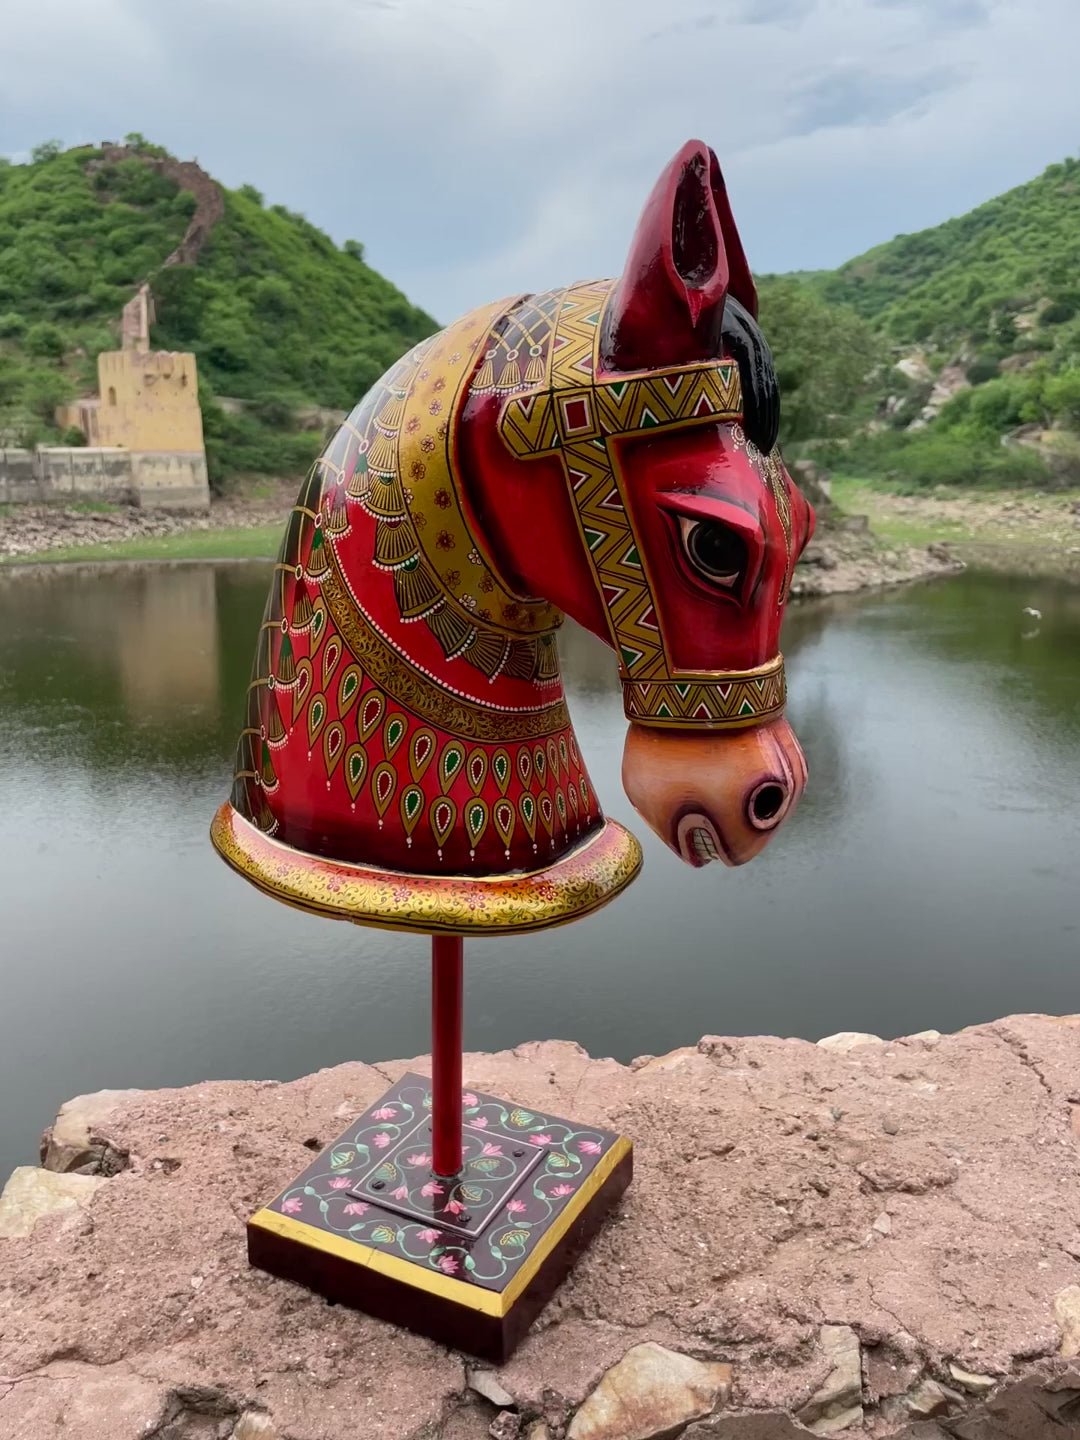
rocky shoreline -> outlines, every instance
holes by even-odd
[[[427,1069],[427,1059],[341,1066],[292,1082],[217,1082],[178,1090],[105,1092],[69,1103],[43,1139],[42,1166],[18,1169],[0,1198],[0,1440],[604,1440],[793,1440],[802,1435],[870,1436],[872,1440],[1061,1440],[1080,1426],[1080,1230],[1073,1198],[1080,1173],[1080,1017],[1017,1016],[943,1037],[932,1031],[892,1041],[846,1033],[821,1041],[719,1037],[625,1066],[555,1041],[465,1059],[468,1085],[628,1134],[636,1146],[636,1177],[621,1206],[507,1365],[497,1371],[248,1268],[244,1245],[245,1219],[404,1072]]]
[[[215,500],[208,513],[193,515],[119,506],[105,510],[70,509],[45,505],[20,507],[0,516],[0,555],[10,563],[39,558],[51,551],[106,544],[113,546],[154,537],[176,536],[193,531],[209,533],[276,525],[293,499],[276,493],[256,500],[239,498]],[[795,598],[839,594],[933,578],[962,570],[964,565],[943,546],[880,548],[863,517],[853,516],[824,522],[798,566],[790,594]]]
[[[829,478],[812,462],[803,459],[792,466],[795,477],[818,511],[818,529],[797,567],[790,594],[797,599],[853,593],[943,577],[973,567],[987,571],[1080,582],[1080,501],[1067,496],[983,497],[970,494],[906,496],[861,488],[855,503],[870,514],[843,514],[832,502]],[[0,507],[0,562],[39,561],[52,550],[65,551],[64,563],[80,562],[73,550],[107,544],[121,560],[125,544],[198,532],[223,535],[221,559],[228,559],[237,531],[265,528],[275,531],[294,500],[292,481],[250,482],[228,496],[214,498],[207,513],[185,514],[128,507],[71,508],[49,505]],[[874,531],[876,525],[913,529],[941,537],[926,544],[887,543]],[[267,559],[274,544],[267,539]]]
[[[209,532],[252,528],[281,523],[296,497],[294,484],[266,486],[265,493],[214,498],[208,511],[200,513],[145,509],[135,506],[68,507],[42,504],[0,507],[0,557],[10,562],[38,556],[52,550],[107,544],[111,545],[196,531]]]
[[[850,516],[824,522],[806,549],[796,570],[790,593],[793,599],[852,593],[864,590],[892,586],[959,573],[966,565],[944,545],[934,544],[922,548],[909,546],[882,548],[876,542],[865,516]]]

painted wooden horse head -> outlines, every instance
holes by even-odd
[[[691,141],[670,162],[645,206],[622,278],[505,300],[472,313],[412,350],[367,394],[314,465],[288,521],[260,637],[231,801],[218,811],[212,834],[222,855],[262,889],[310,910],[421,931],[486,932],[559,923],[596,908],[634,878],[641,861],[636,839],[604,816],[582,761],[563,697],[555,638],[564,611],[616,648],[629,722],[622,773],[628,797],[657,833],[688,863],[742,863],[761,849],[796,803],[807,777],[802,753],[787,723],[779,630],[795,563],[813,530],[813,512],[789,478],[776,446],[780,401],[768,348],[756,324],[757,297],[713,151]]]

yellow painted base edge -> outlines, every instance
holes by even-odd
[[[601,1160],[562,1212],[556,1224],[544,1234],[527,1261],[502,1293],[505,1314],[509,1312],[539,1271],[545,1261],[599,1192],[622,1160],[632,1152],[632,1144],[624,1137],[620,1136]]]
[[[406,1285],[458,1305],[500,1319],[508,1315],[546,1261],[622,1161],[633,1151],[630,1141],[620,1136],[544,1235],[509,1285],[501,1292],[491,1291],[408,1261],[346,1237],[330,1233],[264,1207],[251,1216],[248,1225],[375,1272]]]
[[[225,801],[214,816],[209,833],[215,849],[231,868],[270,897],[305,912],[376,928],[425,935],[499,936],[555,928],[594,913],[623,891],[639,874],[644,859],[637,837],[611,818],[577,847],[538,872],[478,877],[420,875],[328,860],[302,853],[265,834]]]

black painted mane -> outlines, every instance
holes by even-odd
[[[770,453],[777,441],[780,416],[780,391],[770,349],[757,323],[739,301],[729,294],[724,303],[722,334],[725,353],[737,361],[740,373],[744,407],[744,428],[749,439],[765,454]]]

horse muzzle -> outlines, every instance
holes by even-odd
[[[806,786],[807,768],[801,747],[786,719],[781,716],[751,727],[710,731],[649,727],[632,722],[627,732],[621,776],[627,796],[644,820],[684,862],[698,868],[716,859],[729,866],[742,865],[761,852],[792,813]]]

